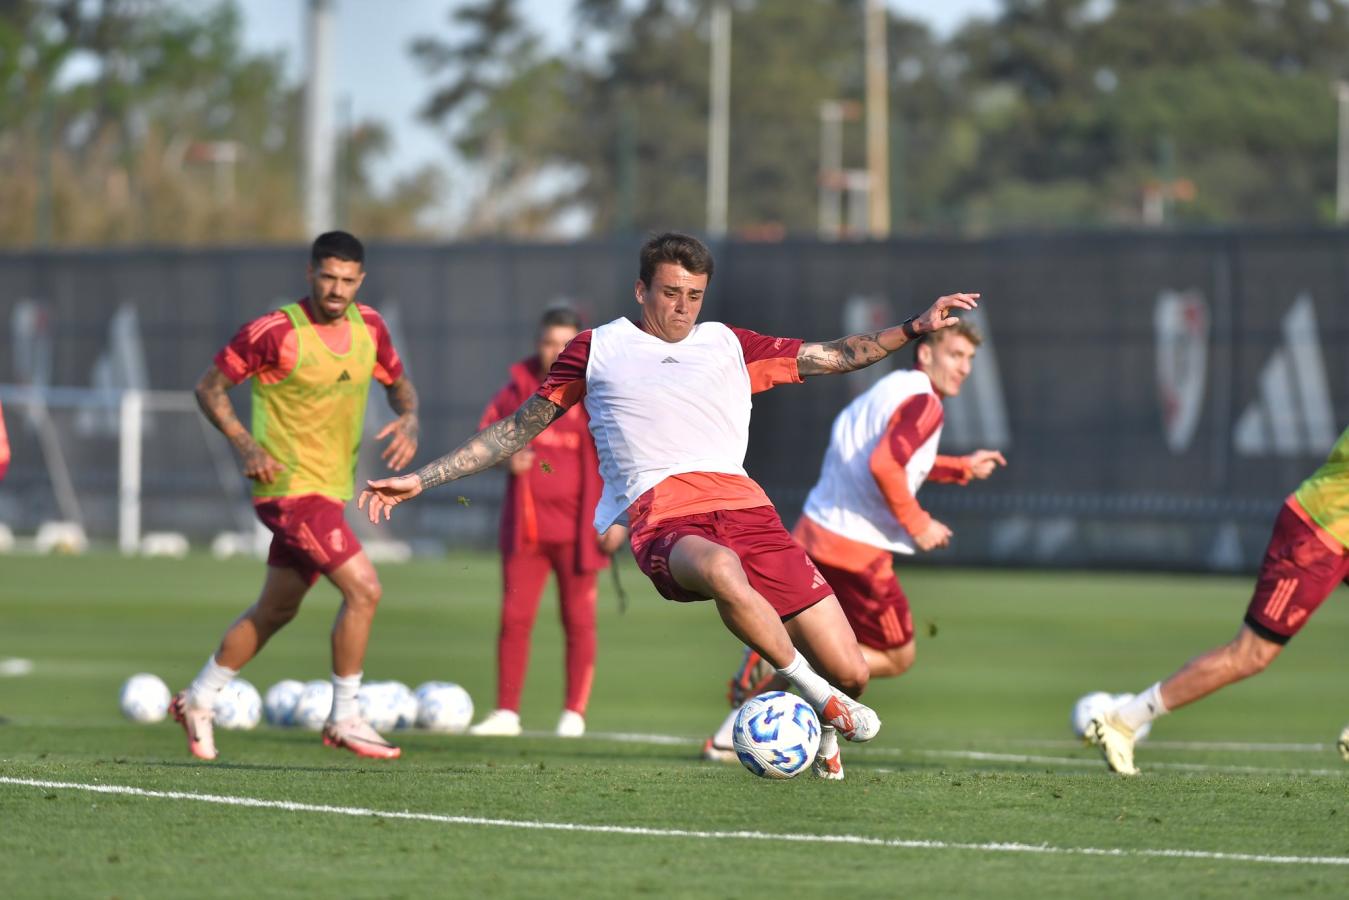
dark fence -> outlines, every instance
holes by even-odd
[[[703,316],[761,331],[820,340],[899,321],[950,290],[982,290],[981,323],[988,337],[962,395],[947,402],[946,452],[1001,447],[1012,464],[988,481],[961,488],[929,485],[919,498],[958,535],[943,558],[975,563],[1241,569],[1256,563],[1278,503],[1323,457],[1349,416],[1349,313],[1345,231],[1077,235],[871,243],[726,243],[716,247],[717,268]],[[186,391],[239,324],[304,292],[304,249],[148,250],[0,255],[1,382]],[[559,300],[571,301],[593,323],[631,312],[637,241],[547,245],[372,246],[362,299],[385,312],[423,399],[423,461],[468,437],[510,362],[529,352],[538,313]],[[817,473],[833,415],[876,375],[866,372],[781,388],[757,397],[747,469],[765,486],[790,525]],[[223,485],[191,415],[151,421],[145,473],[146,526],[204,535],[240,520],[240,500]],[[493,472],[427,496],[393,524],[399,537],[438,543],[491,543],[501,480]],[[92,533],[111,533],[115,519],[116,445],[110,416],[99,426],[70,413],[56,427]],[[0,493],[0,518],[20,532],[57,513],[36,425],[8,410],[15,460]],[[373,397],[371,432],[382,419],[382,398]],[[367,448],[362,474],[378,472],[377,457]],[[233,396],[246,410],[247,390]]]

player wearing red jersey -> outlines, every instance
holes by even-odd
[[[468,731],[476,735],[514,736],[521,733],[519,706],[528,664],[530,636],[549,571],[556,576],[565,643],[566,686],[563,710],[556,729],[559,736],[578,737],[584,733],[586,708],[593,678],[596,649],[596,584],[598,571],[609,564],[608,557],[625,537],[619,525],[599,540],[592,521],[602,488],[596,452],[584,407],[578,404],[507,461],[510,475],[503,500],[500,527],[502,563],[502,608],[497,650],[497,708]],[[579,331],[580,319],[572,309],[561,307],[546,310],[539,323],[535,354],[511,366],[509,380],[490,401],[478,425],[481,429],[513,413],[539,386],[559,354]]]
[[[4,421],[2,408],[0,408],[0,480],[3,480],[7,472],[11,456],[10,447]]]
[[[881,725],[874,711],[852,699],[865,688],[868,672],[849,624],[825,580],[786,531],[765,493],[743,470],[752,393],[809,376],[852,371],[874,363],[920,335],[956,324],[952,311],[975,308],[978,294],[944,296],[924,313],[894,328],[820,343],[766,336],[697,319],[714,266],[709,250],[697,239],[674,233],[655,236],[643,245],[634,295],[642,314],[639,324],[623,318],[577,336],[559,358],[542,387],[509,418],[496,423],[414,474],[370,482],[360,499],[372,521],[388,517],[394,507],[435,486],[481,471],[516,452],[572,406],[585,400],[606,486],[595,516],[598,529],[626,519],[638,564],[665,598],[678,601],[713,599],[727,629],[770,662],[820,714],[823,723],[856,742],[872,739]]]
[[[243,474],[252,480],[255,514],[273,533],[265,581],[257,601],[235,621],[192,684],[174,698],[171,710],[187,733],[190,752],[203,759],[215,759],[212,708],[221,689],[298,611],[303,598],[322,573],[343,595],[331,635],[334,700],[323,734],[324,743],[373,758],[396,758],[400,753],[360,718],[357,701],[364,656],[381,589],[376,571],[343,517],[343,505],[350,499],[371,378],[383,383],[396,418],[376,436],[391,439],[381,455],[391,469],[403,468],[414,456],[418,440],[417,393],[403,368],[384,321],[375,310],[355,301],[365,275],[363,245],[344,231],[320,234],[311,248],[308,297],[245,324],[215,359],[196,387],[198,403],[208,420],[228,438],[239,456]],[[226,390],[252,379],[252,433],[238,419]]]
[[[1094,718],[1087,727],[1086,738],[1100,748],[1109,769],[1123,775],[1138,774],[1133,758],[1136,733],[1142,726],[1160,716],[1201,699],[1226,686],[1264,671],[1336,587],[1349,579],[1349,428],[1336,441],[1327,461],[1289,496],[1277,515],[1244,622],[1233,640],[1189,661],[1166,680],[1153,685],[1125,703]],[[1341,735],[1339,751],[1349,762],[1349,736]]]
[[[987,477],[1006,460],[998,450],[979,450],[965,457],[942,456],[937,451],[943,425],[943,399],[956,396],[969,374],[981,336],[973,326],[964,322],[919,339],[914,368],[892,372],[856,398],[836,417],[818,480],[810,493],[793,534],[832,587],[857,639],[872,678],[899,676],[913,664],[915,648],[911,609],[893,569],[893,553],[908,555],[947,546],[953,532],[923,509],[915,496],[926,480],[964,484]],[[704,746],[703,755],[708,759],[733,760],[732,728],[739,705],[756,693],[787,687],[753,650],[746,650],[730,687],[731,712]],[[843,778],[841,760],[834,758],[826,777]]]

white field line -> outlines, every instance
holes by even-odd
[[[743,840],[927,850],[961,850],[981,852],[1132,858],[1165,858],[1300,865],[1349,866],[1349,857],[1329,856],[1291,856],[1164,848],[1148,849],[1069,847],[1013,842],[954,842],[935,840],[892,839],[843,834],[778,833],[754,831],[708,831],[597,824],[504,819],[325,805],[247,797],[143,789],[130,786],[63,782],[0,776],[0,784],[160,799],[192,801],[218,805],[349,816],[529,830],[704,840]]]
[[[860,747],[844,745],[850,757],[855,754],[868,758],[883,758],[896,759],[918,757],[958,759],[977,761],[1100,768],[1104,765],[1094,752],[1091,758],[1024,754],[1016,754],[947,749],[910,749],[879,747]],[[1153,761],[1145,761],[1141,768],[1150,769],[1280,775],[1309,775],[1339,777],[1349,776],[1349,767],[1338,769],[1312,769]],[[1328,745],[1227,744],[1220,745],[1147,742],[1144,746],[1156,749],[1181,750],[1221,749],[1239,752],[1256,752],[1272,749],[1318,747],[1324,752],[1330,750]],[[591,737],[622,742],[677,746],[701,745],[699,739],[668,735],[625,733],[590,733]],[[1082,749],[1081,742],[1065,743],[1065,748]],[[546,736],[542,731],[534,736]]]

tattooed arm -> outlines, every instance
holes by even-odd
[[[195,389],[196,400],[203,414],[230,442],[239,457],[241,470],[246,477],[265,483],[271,483],[285,467],[266,452],[254,439],[249,431],[238,418],[227,392],[234,385],[218,367],[212,364],[201,377]]]
[[[479,432],[455,450],[424,466],[416,472],[399,477],[370,481],[358,500],[358,508],[368,508],[370,521],[377,522],[381,515],[387,520],[393,507],[416,496],[427,489],[474,474],[495,465],[523,448],[564,412],[562,407],[537,395],[532,395],[512,415],[498,421]]]
[[[399,417],[384,427],[376,436],[376,441],[392,435],[394,437],[380,455],[393,470],[401,469],[411,461],[417,449],[419,432],[418,407],[418,397],[415,387],[406,375],[402,375],[386,389],[388,404]]]
[[[977,308],[978,293],[959,293],[939,298],[928,310],[898,326],[867,334],[854,335],[827,342],[802,343],[797,359],[799,373],[802,377],[850,372],[871,365],[920,336],[956,324],[959,319],[949,314],[952,310]]]

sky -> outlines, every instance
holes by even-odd
[[[348,105],[354,121],[379,120],[390,129],[395,149],[378,174],[382,185],[427,164],[440,165],[456,175],[445,136],[418,119],[417,110],[430,93],[432,82],[415,64],[408,53],[409,44],[422,34],[445,31],[455,0],[336,0],[336,93],[339,103]],[[290,73],[298,79],[304,59],[303,23],[308,0],[235,0],[242,12],[245,46],[254,51],[285,52]],[[927,22],[939,35],[949,34],[971,16],[991,16],[999,6],[998,0],[886,0],[889,6],[901,14]],[[572,4],[566,0],[524,0],[537,31],[564,47],[570,39],[569,12]],[[454,212],[447,208],[447,226]]]

